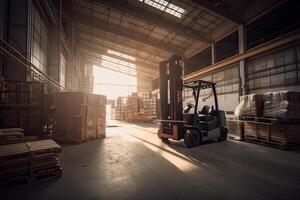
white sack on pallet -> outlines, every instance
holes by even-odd
[[[300,92],[282,91],[280,92],[274,92],[266,93],[264,96],[264,111],[263,113],[264,117],[269,117],[283,119],[285,120],[300,119],[300,114],[299,110],[300,108]]]
[[[252,94],[248,95],[242,96],[240,98],[240,102],[235,111],[235,115],[239,117],[244,116],[254,116],[259,117],[262,115],[263,107],[263,95],[261,94]]]

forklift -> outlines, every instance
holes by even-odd
[[[225,111],[219,110],[216,89],[216,84],[208,81],[200,80],[195,80],[184,84],[182,79],[183,71],[183,64],[179,56],[174,55],[168,60],[160,63],[160,119],[161,117],[158,133],[158,137],[164,142],[168,142],[169,139],[176,140],[184,139],[185,145],[189,148],[191,148],[208,141],[216,140],[220,142],[226,140],[228,131],[226,127],[226,120]],[[192,102],[187,103],[186,107],[183,110],[183,89],[191,91]],[[205,104],[201,106],[199,101],[201,97],[208,93],[208,95],[201,100],[205,102],[213,97],[211,104],[214,105],[209,105]]]

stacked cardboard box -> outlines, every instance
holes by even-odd
[[[276,118],[284,120],[300,120],[300,112],[297,110],[300,106],[300,92],[282,91],[280,92],[272,92],[264,94],[264,106],[263,115],[266,117]]]
[[[105,137],[106,133],[106,105],[107,101],[106,96],[100,95],[98,95],[98,107],[97,124],[97,137]]]
[[[143,113],[148,115],[146,116],[156,117],[157,115],[157,100],[156,96],[152,96],[150,92],[142,92],[140,93],[132,93],[132,95],[125,97],[119,97],[118,96],[116,105],[114,109],[114,119],[117,120],[128,120],[129,115],[131,117],[138,113],[142,114]]]
[[[90,140],[98,138],[97,137],[97,116],[98,112],[97,110],[98,100],[98,96],[93,94],[87,94],[87,98],[86,113],[86,140]]]
[[[126,104],[126,108],[125,110],[127,111],[125,113],[126,119],[130,113],[131,114],[138,113],[139,111],[139,97],[136,95],[131,95],[133,96],[128,96],[127,99]]]
[[[263,94],[252,94],[248,95],[242,96],[240,98],[240,103],[237,107],[235,111],[235,115],[239,117],[245,116],[249,116],[260,117],[263,115],[263,108],[264,104],[263,99]]]
[[[82,143],[85,139],[85,111],[86,95],[82,92],[56,92],[54,100],[54,107],[55,111],[54,114],[53,127],[53,131],[52,136],[56,141],[60,141],[76,143]]]
[[[125,116],[126,106],[127,98],[125,97],[118,97],[116,103],[116,105],[114,109],[114,119],[117,120],[125,120]]]
[[[106,97],[101,95],[91,94],[86,94],[82,92],[59,92],[55,94],[55,106],[53,130],[53,138],[58,141],[76,143],[80,143],[89,140],[96,139],[98,134],[102,136],[105,135],[105,115]]]
[[[91,94],[87,94],[87,99],[86,120],[86,139],[95,139],[98,137],[105,137],[105,132],[106,124],[105,126],[106,116],[106,97],[102,95]]]
[[[142,94],[141,92],[142,101],[141,112],[146,113],[150,115],[155,117],[156,115],[157,117],[157,100],[156,96],[150,94],[152,93],[149,92],[143,92]]]

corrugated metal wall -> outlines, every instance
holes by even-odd
[[[192,80],[196,80],[199,79],[214,82],[217,84],[217,88],[216,88],[218,96],[219,105],[220,109],[227,111],[234,111],[237,105],[238,105],[239,97],[239,64],[237,63],[233,63],[235,64],[230,65],[223,69],[212,72],[198,77]],[[184,103],[189,103],[193,102],[191,90],[189,90],[184,92]],[[211,96],[204,102],[200,102],[199,109],[202,109],[203,105],[213,105],[214,103],[213,96]],[[210,95],[212,91],[208,90],[210,91],[203,91],[203,93],[201,93],[201,97],[206,97]]]
[[[249,93],[261,93],[269,91],[284,90],[299,90],[299,86],[300,82],[300,70],[299,66],[300,56],[300,45],[298,44],[274,52],[269,54],[263,55],[246,60],[246,67],[247,81]]]

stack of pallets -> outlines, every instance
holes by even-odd
[[[259,143],[272,146],[277,147],[284,149],[289,149],[297,147],[300,145],[300,127],[299,123],[280,122],[263,120],[264,121],[244,121],[244,130],[245,140],[250,142]]]
[[[39,140],[41,141],[36,141],[13,144],[1,145],[0,148],[0,188],[2,189],[15,187],[22,186],[27,184],[59,177],[62,175],[62,169],[59,163],[58,159],[58,155],[61,149],[59,145],[52,140]]]
[[[30,171],[29,167],[30,159],[30,152],[28,147],[26,143],[20,143],[16,144],[0,145],[0,181],[1,189],[8,188],[29,183]]]
[[[30,151],[30,173],[31,179],[33,179],[37,181],[42,180],[46,180],[44,179],[55,177],[60,177],[62,173],[62,169],[59,162],[58,158],[58,154],[62,151],[59,145],[52,140],[39,140],[41,141],[36,141],[28,142],[27,145],[29,147]]]

